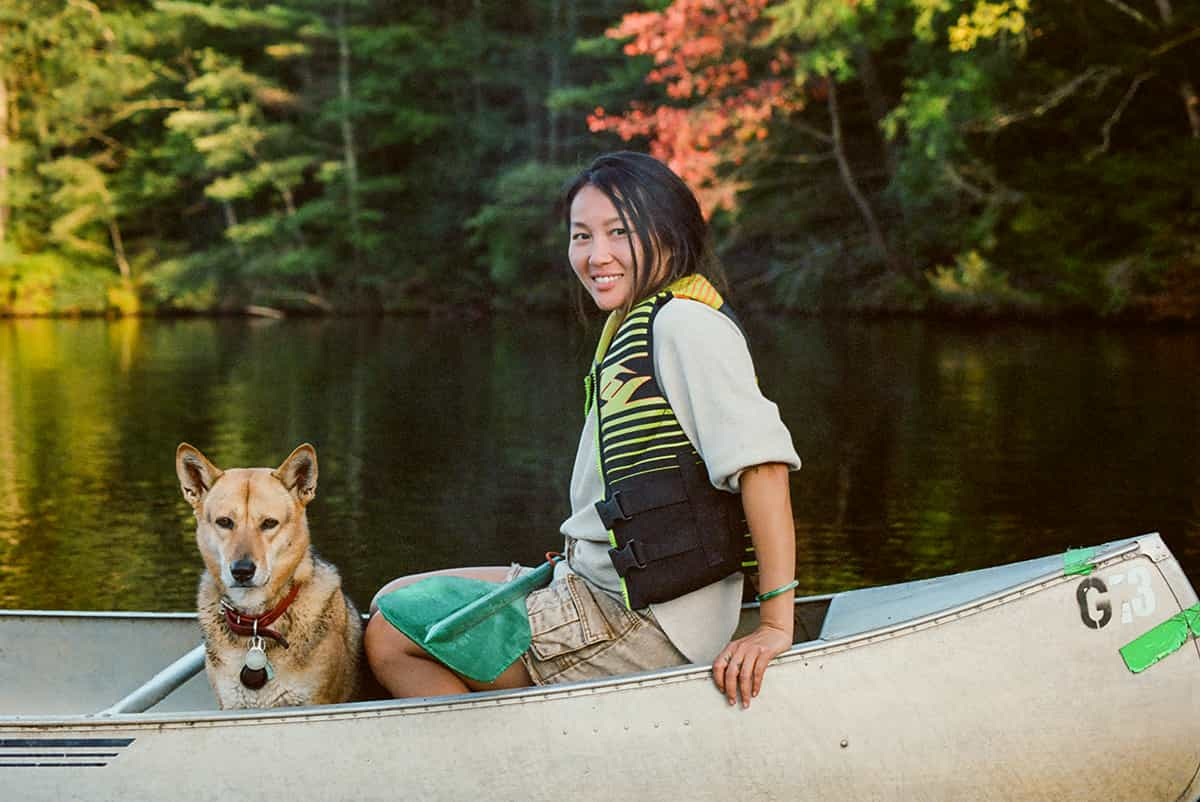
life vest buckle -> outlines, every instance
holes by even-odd
[[[612,530],[614,522],[631,520],[632,516],[623,506],[621,500],[622,493],[618,490],[606,499],[595,503],[595,507],[606,529]]]
[[[648,566],[640,544],[637,540],[629,540],[621,549],[609,549],[610,558],[619,576],[624,577],[633,569],[643,569]]]

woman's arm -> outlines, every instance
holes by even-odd
[[[759,565],[759,588],[762,594],[786,585],[795,578],[795,536],[788,480],[788,466],[781,463],[767,463],[751,467],[742,472],[740,482],[742,501]],[[726,696],[730,705],[735,705],[740,692],[743,708],[748,708],[752,698],[759,694],[768,662],[793,644],[794,591],[790,589],[761,602],[759,626],[754,632],[727,645],[713,663],[713,677],[717,686]]]

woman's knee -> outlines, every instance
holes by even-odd
[[[369,662],[373,667],[386,664],[398,658],[427,656],[423,649],[392,625],[382,615],[375,613],[369,620],[364,632],[363,641],[365,651]]]

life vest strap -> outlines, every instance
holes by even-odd
[[[689,497],[681,472],[677,470],[670,470],[647,476],[642,482],[632,483],[629,488],[613,490],[609,497],[596,503],[595,507],[606,529],[612,529],[615,521],[627,521],[637,515],[655,509],[687,501]]]
[[[651,563],[699,549],[701,545],[697,543],[689,543],[677,540],[665,543],[646,543],[636,540],[630,540],[621,549],[609,549],[609,556],[618,575],[624,578],[632,571],[645,568]]]

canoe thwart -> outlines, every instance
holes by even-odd
[[[201,643],[160,671],[136,689],[111,706],[97,713],[97,717],[121,714],[142,713],[157,704],[204,669],[205,645]]]

